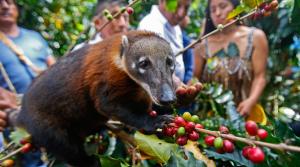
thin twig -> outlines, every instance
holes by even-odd
[[[18,149],[13,151],[0,159],[0,163],[1,163],[5,160],[19,153],[23,148],[24,147],[22,147],[18,148]]]
[[[124,131],[112,124],[108,123],[106,123],[106,126],[116,135],[123,141],[126,142],[134,147],[136,146],[136,144],[134,138],[130,135]]]
[[[116,18],[118,17],[126,11],[121,9],[122,10],[120,10],[115,14],[113,16],[111,20],[107,20],[104,24],[102,24],[98,31],[99,32],[100,32],[109,24]],[[65,54],[64,55],[64,56],[70,53],[70,52],[73,48],[76,43],[76,42],[83,33],[84,35],[87,31],[93,24],[91,24],[93,23],[89,24],[87,28],[84,30],[78,35],[76,40],[74,40],[68,48]],[[135,0],[133,1],[126,6],[125,9],[128,7],[131,7],[141,0]],[[97,35],[97,33],[95,33],[85,42],[87,43]]]
[[[256,9],[252,11],[241,17],[236,19],[229,23],[225,24],[222,28],[218,28],[203,36],[198,38],[198,39],[191,43],[187,46],[181,50],[175,55],[176,57],[180,55],[190,48],[194,47],[195,45],[203,40],[216,33],[221,31],[226,28],[236,23],[237,22],[249,17],[256,13]]]
[[[236,135],[228,134],[220,134],[220,132],[218,131],[211,131],[206,129],[202,129],[196,128],[196,131],[199,132],[207,134],[218,137],[220,136],[220,137],[235,141],[239,141],[245,143],[249,145],[254,145],[266,147],[273,149],[279,150],[282,151],[287,151],[300,152],[300,147],[287,145],[283,143],[276,144],[264,142],[254,140],[240,137],[234,136]]]
[[[8,143],[5,147],[0,153],[1,154],[8,150],[9,150],[10,147],[13,146],[14,142],[9,142],[11,143]],[[3,134],[2,133],[2,135],[3,135]]]
[[[49,167],[53,167],[56,160],[57,159],[52,159],[54,160],[51,160],[48,166]]]
[[[17,92],[13,84],[8,75],[8,74],[5,69],[1,61],[0,63],[0,67],[1,73],[4,78],[4,79],[7,84],[9,88],[13,93],[17,94]]]
[[[127,10],[121,10],[123,9],[119,10],[114,16],[113,14],[113,19],[109,20],[108,20],[102,25],[101,26],[99,29],[100,33],[110,22],[114,21],[112,20],[118,17],[126,11]],[[125,8],[131,7],[140,1],[142,0],[135,0],[133,1],[126,6]]]

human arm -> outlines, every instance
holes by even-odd
[[[188,84],[187,85],[182,82],[177,76],[173,75],[173,80],[175,84],[176,88],[177,104],[177,106],[182,107],[182,106],[186,106],[192,103],[196,97],[202,89],[203,87],[201,83],[199,82]]]
[[[253,43],[254,50],[252,56],[252,60],[251,58],[253,69],[253,78],[251,86],[250,93],[249,97],[243,101],[238,105],[237,111],[242,115],[248,115],[253,107],[257,102],[263,91],[266,84],[266,80],[265,77],[266,73],[267,57],[269,53],[269,51],[267,39],[263,31],[259,30],[255,30],[254,34]]]
[[[198,78],[199,80],[201,79],[202,71],[206,61],[205,58],[205,48],[203,43],[199,43],[201,44],[197,44],[194,50],[194,76]]]
[[[17,106],[16,95],[14,93],[10,92],[7,90],[1,87],[0,88],[0,110],[4,110],[8,108],[17,108]]]
[[[16,95],[13,93],[8,91],[3,88],[0,87],[0,132],[2,132],[6,126],[7,124],[7,118],[8,116],[6,112],[4,112],[4,110],[9,109],[15,109],[17,108],[17,104]]]

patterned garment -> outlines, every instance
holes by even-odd
[[[234,96],[234,100],[236,104],[238,104],[249,96],[253,74],[251,59],[253,48],[253,36],[254,28],[252,28],[248,36],[248,43],[245,54],[244,56],[240,56],[240,53],[239,49],[235,43],[231,42],[228,46],[226,51],[223,49],[220,50],[213,55],[210,53],[207,39],[205,41],[206,58],[206,62],[203,73],[201,77],[201,82],[216,82],[222,84],[224,88],[232,90]]]

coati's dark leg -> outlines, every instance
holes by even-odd
[[[146,132],[156,132],[154,131],[158,128],[161,128],[166,124],[172,121],[174,117],[171,115],[158,115],[155,117],[151,117],[146,111],[142,110],[129,109],[121,106],[119,106],[112,110],[111,109],[111,114],[116,117],[122,122],[129,125],[134,127],[140,130],[144,130]]]

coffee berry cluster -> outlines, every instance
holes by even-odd
[[[113,20],[113,16],[109,10],[108,9],[104,9],[102,12],[102,15],[107,19],[110,21]],[[134,13],[134,9],[132,7],[128,6],[129,7],[122,7],[121,9],[121,13],[124,13],[125,11],[130,15],[132,15]]]
[[[206,136],[204,140],[206,144],[207,145],[215,148],[217,152],[221,154],[226,153],[232,153],[234,150],[234,145],[232,141],[225,139],[220,138],[222,137],[217,137],[209,135],[207,136]],[[227,134],[229,133],[229,129],[225,126],[221,125],[219,128],[219,132],[222,134]]]
[[[242,155],[247,159],[257,164],[263,162],[265,158],[265,155],[262,149],[258,147],[254,146],[245,146],[242,151]],[[257,138],[261,140],[263,140],[268,137],[268,133],[267,131],[263,129],[259,129],[255,121],[247,121],[245,125],[245,129],[249,136],[252,136]]]
[[[252,19],[258,19],[264,17],[270,16],[272,13],[272,11],[274,11],[278,9],[278,1],[276,0],[272,0],[274,1],[266,2],[262,3],[259,7],[255,14],[252,15]]]
[[[27,153],[32,150],[33,147],[31,143],[31,139],[30,137],[26,137],[24,138],[19,141],[19,144],[22,146],[19,148],[19,152],[23,153],[23,154]],[[3,161],[0,164],[1,167],[11,167],[15,166],[15,163],[13,159],[7,159]]]
[[[200,128],[199,129],[203,128],[203,124],[202,126],[199,122],[200,121],[198,116],[196,115],[192,115],[188,112],[186,112],[181,116],[177,116],[175,117],[173,122],[169,124],[163,130],[163,134],[166,136],[171,137],[175,137],[176,141],[177,144],[181,146],[186,145],[188,140],[195,141],[197,141],[199,138],[199,134],[196,130],[196,128]]]

